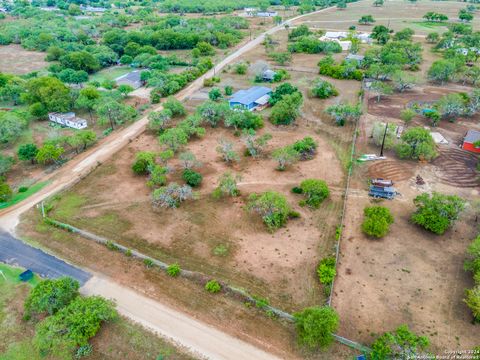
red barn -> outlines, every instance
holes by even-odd
[[[475,146],[474,143],[479,142],[480,142],[480,131],[472,130],[468,130],[467,134],[465,135],[462,147],[465,150],[477,153],[480,153],[480,146]]]

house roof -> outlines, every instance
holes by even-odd
[[[465,142],[474,144],[475,142],[480,140],[480,131],[469,129],[464,139],[464,143]]]
[[[256,100],[255,103],[256,103],[262,106],[268,103],[270,98],[270,95],[268,94],[265,95]]]
[[[347,33],[345,32],[337,32],[327,31],[324,36],[330,38],[345,38],[347,37]]]
[[[269,87],[255,86],[245,90],[240,90],[235,93],[229,101],[235,103],[239,103],[243,105],[248,105],[263,97],[263,96],[271,93],[272,91]]]
[[[121,81],[121,80],[125,81],[136,82],[141,81],[141,74],[140,70],[136,70],[121,76],[115,79],[117,81]]]
[[[272,70],[268,69],[269,70],[264,71],[262,77],[263,75],[263,78],[273,79],[276,74],[276,72]]]

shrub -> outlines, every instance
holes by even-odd
[[[431,160],[437,156],[436,145],[429,131],[421,127],[414,127],[407,130],[402,134],[401,139],[402,142],[396,148],[397,153],[400,158],[408,158],[420,160]]]
[[[205,290],[211,293],[216,293],[220,292],[221,288],[221,285],[215,280],[211,280],[207,282],[205,286]]]
[[[313,208],[318,208],[323,201],[329,196],[329,189],[325,181],[316,179],[308,179],[301,182],[300,187],[306,199],[305,202],[307,205]]]
[[[224,92],[226,96],[229,96],[233,94],[233,87],[231,86],[225,86],[224,88]]]
[[[380,206],[374,206],[370,207],[366,207],[364,210],[364,220],[361,226],[363,232],[369,236],[380,238],[385,236],[389,231],[390,224],[394,223],[394,219],[390,212],[388,208]]]
[[[28,191],[29,188],[24,186],[20,187],[19,186],[18,193],[23,193],[27,191]]]
[[[179,265],[175,263],[176,264],[172,264],[167,267],[166,271],[169,276],[174,277],[178,276],[180,274],[181,270]]]
[[[465,270],[470,271],[475,275],[475,274],[479,274],[480,276],[480,236],[476,236],[478,237],[471,243],[467,249],[467,253],[468,257],[466,261],[465,262]]]
[[[480,322],[480,284],[471,289],[469,289],[465,290],[465,294],[466,296],[464,300],[464,301],[470,309],[472,312],[474,319],[476,322]]]
[[[172,96],[167,98],[167,99],[163,104],[163,108],[171,111],[173,117],[177,117],[186,115],[186,110],[182,103],[174,97]]]
[[[219,179],[217,187],[212,194],[214,198],[219,198],[225,195],[228,196],[237,196],[241,193],[238,189],[237,182],[242,178],[238,175],[234,175],[228,172],[222,175]]]
[[[241,75],[242,75],[246,74],[248,69],[248,65],[244,63],[240,63],[235,65],[235,73]]]
[[[223,96],[219,88],[213,88],[213,89],[209,91],[208,95],[210,100],[214,101],[218,101],[222,99],[223,97]]]
[[[202,181],[203,178],[201,174],[193,170],[189,169],[185,169],[183,172],[182,177],[185,182],[189,185],[193,187],[199,186]]]
[[[143,262],[146,267],[149,268],[153,267],[154,264],[152,260],[147,258],[148,259],[144,259]]]
[[[132,167],[133,172],[138,175],[142,175],[147,174],[150,166],[154,165],[155,161],[155,154],[152,152],[145,151],[141,152],[138,152],[136,155],[135,161]]]
[[[335,270],[336,259],[332,255],[321,260],[317,268],[317,273],[320,283],[327,286],[331,285],[336,275],[336,268]]]
[[[451,226],[454,221],[458,219],[459,215],[465,206],[465,201],[456,195],[446,195],[434,192],[432,195],[425,193],[418,196],[414,199],[414,203],[417,209],[412,215],[411,218],[412,222],[423,227],[428,230],[436,234],[441,235]]]
[[[28,315],[45,313],[49,315],[52,315],[69,304],[74,299],[79,295],[79,282],[69,277],[64,277],[59,279],[53,280],[47,279],[37,284],[31,291],[25,301],[24,305],[25,311]]]
[[[279,148],[277,149],[272,152],[272,158],[278,162],[277,170],[278,170],[282,171],[286,169],[286,167],[296,162],[300,159],[300,155],[299,154],[293,147],[294,146],[285,146],[287,147]]]
[[[247,207],[249,211],[255,212],[261,216],[263,221],[267,227],[269,231],[273,231],[283,226],[287,222],[291,209],[286,199],[282,194],[272,191],[268,191],[261,194],[250,194]]]
[[[310,95],[321,99],[325,99],[333,96],[337,96],[339,94],[337,89],[330,83],[326,81],[322,80],[317,80],[314,84],[312,88],[310,90]]]
[[[272,108],[270,116],[270,120],[273,124],[278,125],[289,125],[295,121],[300,114],[300,108],[303,102],[302,94],[300,92],[296,92],[292,94],[283,95],[280,101],[276,102]]]
[[[414,110],[407,108],[409,109],[403,109],[400,113],[400,117],[406,124],[410,123],[412,119],[416,116],[416,112]]]
[[[12,195],[12,191],[9,185],[5,182],[0,182],[0,202],[6,202],[11,199]]]
[[[154,190],[152,197],[152,203],[154,207],[177,208],[180,204],[180,203],[190,199],[194,199],[195,197],[191,187],[189,185],[185,185],[181,186],[175,183],[171,183],[168,185]]]
[[[312,138],[310,137],[306,137],[301,140],[295,142],[292,147],[299,154],[300,158],[300,160],[303,160],[312,159],[315,154],[318,143]]]
[[[298,194],[302,194],[302,192],[303,192],[301,187],[294,187],[291,189],[292,193]]]
[[[339,321],[338,315],[334,309],[327,306],[315,307],[306,308],[301,312],[294,314],[294,319],[296,326],[299,343],[313,349],[316,348],[326,348],[332,343],[334,339],[332,334],[337,330]]]
[[[428,337],[418,336],[409,330],[408,326],[402,325],[393,332],[387,332],[380,336],[372,345],[372,351],[370,355],[372,359],[399,359],[404,358],[405,353],[415,358],[419,355],[424,355],[424,350],[428,349],[429,343]]]

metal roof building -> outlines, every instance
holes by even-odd
[[[259,86],[255,86],[245,90],[239,90],[230,98],[229,103],[230,107],[236,107],[238,106],[243,107],[249,110],[253,110],[259,106],[266,105],[270,97],[272,90],[271,88]]]

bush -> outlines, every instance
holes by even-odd
[[[167,98],[167,99],[163,104],[163,108],[171,111],[173,117],[185,116],[186,112],[185,108],[181,102],[174,97],[172,96]]]
[[[143,262],[146,267],[149,268],[153,267],[154,264],[152,260],[147,258],[148,259],[144,259]]]
[[[221,285],[215,280],[211,280],[207,282],[205,286],[205,290],[211,293],[216,293],[220,292],[221,288]]]
[[[64,277],[59,279],[53,280],[47,279],[37,284],[31,291],[25,301],[24,305],[25,311],[28,315],[45,313],[49,315],[53,315],[61,309],[65,307],[79,295],[79,282],[69,277]]]
[[[416,116],[416,112],[414,110],[410,109],[405,109],[400,112],[400,117],[406,124],[410,123],[412,119]]]
[[[182,177],[185,182],[189,185],[193,187],[199,186],[202,181],[203,178],[201,174],[193,170],[189,169],[185,169],[183,172]]]
[[[166,270],[167,274],[172,277],[176,277],[176,276],[180,275],[181,269],[179,265],[175,263],[168,266]]]
[[[407,130],[402,134],[401,139],[402,142],[396,148],[397,153],[400,158],[407,158],[419,160],[425,160],[429,161],[437,156],[436,145],[429,131],[421,127],[414,127]]]
[[[366,235],[378,238],[384,237],[389,231],[390,226],[394,221],[394,219],[390,212],[388,208],[380,206],[374,206],[370,207],[366,207],[364,210],[364,220],[361,226],[362,230]]]
[[[417,358],[417,355],[424,355],[424,351],[429,347],[429,339],[423,336],[418,336],[409,330],[408,326],[402,325],[393,332],[387,332],[380,336],[372,345],[372,352],[370,353],[371,359],[402,359],[406,353],[413,358]]]
[[[27,191],[28,191],[29,188],[24,186],[20,187],[19,186],[18,193],[23,193]]]
[[[0,182],[0,202],[6,202],[11,199],[12,195],[12,191],[9,185],[5,182]]]
[[[317,268],[317,273],[320,283],[324,285],[331,285],[336,275],[336,268],[335,270],[336,260],[332,255],[321,260]]]
[[[465,201],[456,195],[446,195],[434,192],[432,195],[425,193],[418,196],[414,199],[414,203],[417,209],[412,215],[411,218],[412,222],[423,227],[428,230],[436,234],[441,235],[451,226],[454,221],[458,219],[459,215],[465,206]]]
[[[233,94],[233,87],[231,86],[225,86],[224,88],[224,92],[226,96],[229,96]]]
[[[148,173],[149,169],[149,167],[153,166],[155,162],[155,155],[153,152],[143,151],[144,152],[139,152],[136,154],[136,158],[134,164],[132,165],[132,169],[135,174],[139,175],[143,175]]]
[[[480,322],[480,284],[476,285],[473,289],[469,289],[465,290],[465,293],[466,297],[464,301],[470,309],[472,312],[474,319],[476,322]]]
[[[337,330],[339,321],[338,315],[334,309],[327,306],[315,307],[306,308],[301,312],[294,314],[299,343],[313,349],[316,348],[326,348],[332,343],[334,339],[332,334]]]
[[[240,63],[235,65],[235,73],[241,75],[242,75],[246,74],[248,69],[248,65],[244,63]]]
[[[212,196],[217,199],[221,198],[223,196],[239,196],[240,192],[236,183],[242,178],[238,175],[234,176],[233,174],[227,172],[222,175],[219,179],[217,188],[213,192]]]
[[[306,160],[311,159],[314,157],[316,150],[318,144],[316,142],[313,138],[309,137],[306,137],[301,140],[297,141],[293,144],[293,149],[299,154],[300,158],[300,160]]]
[[[300,187],[306,199],[305,202],[307,205],[313,208],[318,208],[323,201],[329,196],[329,189],[325,181],[321,180],[313,179],[308,179],[301,182]]]
[[[292,193],[298,194],[302,194],[303,192],[301,187],[294,187],[291,189]]]
[[[314,83],[313,87],[310,90],[310,95],[321,99],[326,99],[333,96],[337,96],[339,94],[337,89],[330,83],[326,81],[322,80],[318,80]]]
[[[296,92],[292,94],[283,95],[280,101],[276,102],[272,108],[270,116],[270,120],[273,124],[278,125],[289,125],[295,121],[300,114],[300,108],[303,102],[303,98],[301,92]]]
[[[283,226],[287,222],[291,209],[286,199],[282,194],[272,191],[268,191],[261,194],[250,194],[247,207],[249,211],[258,213],[267,227],[269,231],[273,231]]]

